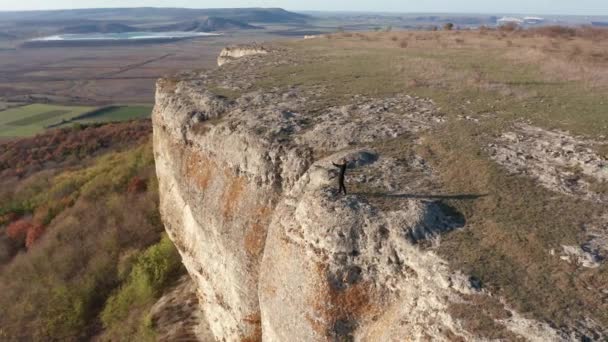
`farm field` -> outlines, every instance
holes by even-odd
[[[80,118],[76,118],[69,123],[82,123],[82,124],[111,122],[124,121],[135,119],[149,118],[152,110],[152,105],[128,105],[126,106],[113,106],[103,107],[86,114]]]
[[[64,48],[21,48],[10,50],[0,50],[0,101],[15,102],[32,102],[30,98],[35,97],[34,103],[44,101],[79,104],[85,103],[97,106],[112,105],[116,103],[151,103],[154,99],[155,82],[158,78],[187,70],[213,68],[217,67],[217,57],[222,49],[227,45],[257,41],[275,40],[282,37],[259,32],[238,33],[163,44],[146,44],[127,46],[76,47]]]
[[[64,120],[69,120],[94,109],[94,107],[84,106],[69,106],[38,104],[32,104],[30,105],[9,109],[0,112],[0,137],[32,136],[45,130],[47,126],[56,124]]]
[[[77,123],[82,124],[86,124],[116,122],[147,118],[151,115],[152,105],[122,105],[101,107],[97,108],[93,106],[71,106],[40,104],[29,105],[8,109],[0,112],[0,138],[23,137],[30,136],[41,133],[46,129],[61,127],[66,127]]]

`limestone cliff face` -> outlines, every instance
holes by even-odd
[[[351,104],[310,111],[324,89],[276,88],[264,91],[256,90],[240,68],[252,67],[248,63],[265,63],[259,61],[236,61],[233,69],[188,75],[181,80],[162,80],[158,82],[154,114],[154,146],[160,190],[161,212],[167,231],[179,250],[197,291],[207,326],[217,341],[322,341],[345,340],[372,341],[477,339],[476,333],[450,314],[450,304],[464,301],[466,296],[488,296],[473,286],[468,277],[449,269],[446,262],[421,244],[431,244],[446,231],[464,228],[465,222],[460,216],[437,202],[399,195],[415,189],[417,180],[433,180],[433,173],[419,156],[402,156],[390,153],[379,143],[421,131],[442,123],[442,116],[431,101],[403,95],[382,99],[354,97]],[[496,318],[496,323],[509,334],[529,340],[561,340],[561,336],[546,325],[526,319],[505,308],[510,314]],[[366,187],[352,195],[340,196],[335,189],[336,170],[331,164],[345,158],[349,161],[349,182]],[[231,99],[212,94],[218,83],[223,87],[244,89],[243,94]],[[366,189],[382,189],[378,196],[366,196]]]

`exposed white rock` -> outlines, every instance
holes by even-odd
[[[492,158],[511,173],[524,175],[532,178],[547,189],[584,199],[608,204],[608,197],[606,193],[596,191],[597,185],[608,184],[608,160],[597,153],[593,148],[607,143],[576,137],[561,131],[551,131],[525,124],[518,124],[514,131],[503,133],[496,142],[490,145],[488,149]],[[559,254],[562,260],[590,268],[597,268],[608,256],[608,214],[596,219],[596,224],[592,227],[586,227],[587,241],[583,246],[563,246],[563,253]]]
[[[227,47],[222,50],[218,58],[218,66],[222,67],[221,66],[225,64],[235,60],[243,57],[257,55],[261,55],[269,53],[269,50],[262,46],[254,45],[239,45],[237,46]]]
[[[562,246],[563,250],[563,254],[561,257],[562,260],[580,265],[584,267],[591,268],[596,268],[600,266],[602,259],[599,255],[591,251],[585,250],[581,247],[577,246]]]
[[[489,148],[492,158],[511,172],[515,174],[523,174],[534,178],[543,186],[551,190],[592,200],[608,202],[607,196],[594,191],[591,183],[597,183],[608,182],[608,160],[595,152],[592,146],[599,146],[599,142],[578,138],[561,131],[551,131],[525,124],[521,124],[516,126],[514,131],[505,133],[493,144]]]
[[[153,113],[155,158],[159,182],[161,214],[169,235],[176,245],[195,286],[211,334],[219,341],[320,341],[345,340],[370,341],[480,339],[449,313],[450,304],[461,302],[464,295],[487,295],[477,289],[465,275],[449,269],[447,262],[419,244],[436,239],[444,232],[463,227],[464,221],[435,201],[404,196],[387,208],[377,206],[362,195],[338,196],[335,187],[335,169],[330,162],[347,157],[353,170],[353,178],[396,194],[411,190],[386,169],[431,174],[424,160],[418,156],[410,158],[412,165],[405,165],[396,157],[386,156],[364,145],[374,142],[428,129],[442,122],[442,117],[431,101],[402,95],[387,99],[356,98],[350,106],[328,108],[311,114],[307,107],[316,101],[316,93],[310,90],[278,89],[266,92],[248,92],[231,101],[207,91],[205,73],[177,82],[163,80],[158,83],[157,102]],[[530,320],[512,319],[499,324],[515,334],[529,340],[562,339],[552,328]]]
[[[381,99],[370,99],[363,97],[358,97],[349,105],[338,107],[330,107],[314,119],[316,124],[301,137],[303,141],[320,149],[335,150],[343,149],[358,143],[365,143],[398,137],[406,132],[418,132],[429,128],[444,121],[443,117],[431,100],[404,95]]]

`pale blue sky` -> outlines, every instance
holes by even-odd
[[[253,1],[231,0],[202,1],[190,0],[174,0],[170,1],[152,0],[0,0],[0,10],[22,10],[109,7],[138,7],[142,6],[169,7],[207,8],[220,7],[280,7],[291,10],[336,10],[392,12],[447,12],[502,13],[568,14],[583,14],[608,15],[608,0],[349,0],[263,0]]]

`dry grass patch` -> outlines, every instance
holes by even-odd
[[[603,325],[608,325],[607,306],[596,300],[603,283],[608,281],[608,273],[605,268],[596,271],[578,270],[550,255],[552,249],[558,250],[563,245],[575,245],[583,242],[580,228],[591,218],[600,216],[602,210],[601,206],[551,193],[526,178],[509,176],[486,158],[479,147],[483,145],[472,124],[458,123],[426,139],[425,147],[421,151],[439,170],[445,186],[452,192],[482,193],[489,195],[472,202],[457,201],[450,203],[465,215],[469,227],[465,230],[454,232],[443,237],[439,252],[457,268],[480,279],[490,291],[503,297],[520,312],[560,325],[592,317]],[[585,280],[592,274],[593,281]]]
[[[496,299],[485,295],[468,295],[463,297],[464,301],[459,303],[451,303],[448,310],[451,316],[461,321],[466,330],[482,338],[493,340],[504,340],[513,341],[518,340],[518,336],[511,332],[502,325],[495,321],[509,318],[512,315],[504,309],[503,304]]]
[[[585,237],[583,228],[606,209],[598,205],[551,192],[525,177],[510,175],[489,159],[484,148],[503,132],[509,131],[515,122],[525,122],[548,129],[558,129],[603,140],[608,129],[606,82],[600,77],[592,88],[580,77],[569,79],[557,73],[552,61],[568,61],[567,71],[584,70],[584,74],[591,75],[593,69],[604,65],[586,57],[589,52],[605,48],[602,43],[591,46],[592,41],[577,37],[571,40],[530,35],[524,38],[519,31],[507,32],[487,31],[482,34],[475,32],[402,32],[365,34],[379,40],[367,40],[358,36],[327,41],[316,41],[314,54],[296,44],[292,45],[301,58],[299,65],[274,67],[263,71],[260,86],[264,89],[296,84],[304,88],[324,86],[323,104],[337,105],[348,102],[355,95],[385,97],[400,93],[432,98],[448,120],[445,125],[430,132],[417,151],[438,171],[443,193],[487,195],[474,200],[450,200],[446,203],[465,215],[467,228],[444,235],[438,251],[452,266],[480,279],[489,291],[503,298],[517,310],[530,317],[550,322],[555,326],[565,326],[592,317],[602,326],[608,326],[608,304],[601,301],[601,291],[608,282],[608,269],[604,266],[594,270],[578,268],[562,261],[550,251],[560,250],[561,246],[583,244]],[[392,39],[393,35],[409,42],[407,49],[401,49]],[[533,47],[551,44],[551,39],[557,43],[548,51]],[[404,145],[411,144],[407,137],[402,137]],[[574,60],[570,57],[572,50],[578,54]],[[457,44],[454,39],[464,39],[463,43]],[[506,46],[507,39],[513,42],[512,46]]]

